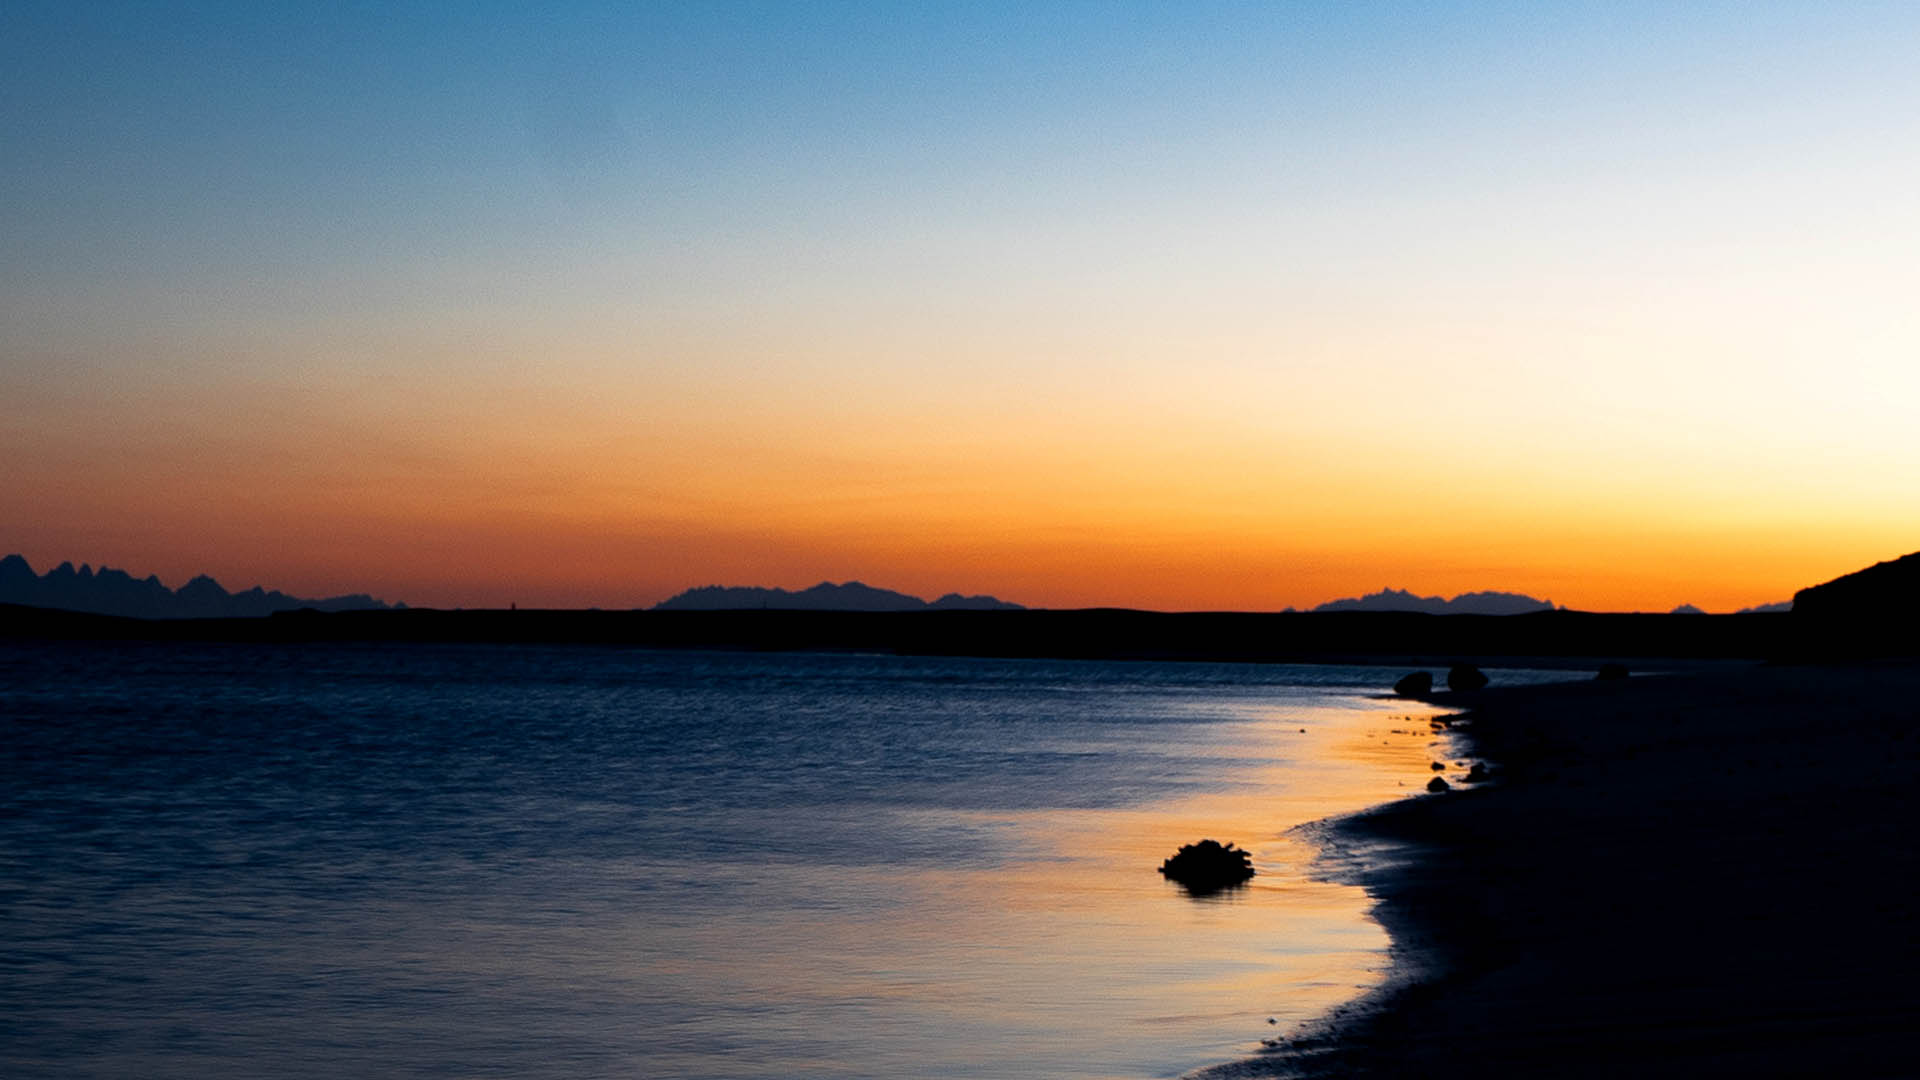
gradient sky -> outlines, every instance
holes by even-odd
[[[1428,594],[1497,587],[1596,610],[1743,607],[1920,547],[1920,6],[1909,4],[966,4],[107,4],[8,0],[0,9],[0,544],[45,567],[64,559],[318,595],[361,590],[417,604],[636,606],[701,583],[803,585],[852,578],[916,593],[989,592],[1035,605],[1274,609],[1400,585]]]

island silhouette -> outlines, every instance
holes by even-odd
[[[1439,596],[1421,597],[1407,590],[1386,588],[1378,592],[1355,598],[1347,598],[1326,602],[1311,609],[1316,612],[1354,611],[1413,612],[1435,614],[1514,615],[1555,609],[1552,601],[1537,599],[1522,594],[1493,591],[1464,592],[1449,600]]]
[[[985,595],[969,596],[950,592],[931,602],[911,595],[852,581],[841,584],[824,582],[796,592],[780,588],[724,586],[714,585],[691,588],[653,606],[654,611],[787,610],[812,611],[861,611],[880,612],[942,610],[1024,610],[1024,606]]]

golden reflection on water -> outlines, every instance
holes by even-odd
[[[973,823],[1012,833],[1016,857],[998,868],[895,874],[884,868],[849,868],[819,893],[817,911],[781,913],[757,942],[699,940],[700,978],[723,978],[769,1003],[767,1032],[804,1057],[805,1033],[781,1030],[780,1002],[831,1003],[865,1050],[860,1070],[891,1066],[901,1075],[927,1075],[954,1039],[972,1038],[965,1075],[1121,1076],[1152,1060],[1168,1073],[1258,1050],[1259,1038],[1282,1033],[1377,984],[1385,964],[1386,935],[1364,915],[1369,902],[1358,888],[1313,880],[1314,848],[1286,832],[1297,825],[1424,792],[1434,760],[1451,762],[1443,733],[1428,722],[1438,712],[1412,703],[1351,699],[1346,706],[1253,708],[1230,720],[1211,751],[1239,763],[1232,786],[1208,784],[1177,800],[1122,810],[1050,810],[972,815]],[[1181,845],[1206,836],[1250,850],[1258,875],[1244,888],[1195,899],[1157,873],[1159,863]],[[653,956],[647,976],[673,978],[667,957]],[[798,939],[809,943],[803,951],[780,947]]]

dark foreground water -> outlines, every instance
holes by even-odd
[[[1418,790],[1439,747],[1418,710],[1369,698],[1402,670],[699,654],[575,647],[0,645],[0,1074],[9,1077],[1162,1077],[1256,1050],[1258,1039],[1354,995],[1375,979],[1385,941],[1356,890],[1312,881],[1290,825]],[[1154,873],[1161,857],[1205,834],[1252,848],[1260,874],[1248,889],[1197,901]]]

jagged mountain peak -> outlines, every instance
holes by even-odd
[[[16,553],[0,558],[0,602],[139,618],[213,618],[265,616],[274,612],[311,607],[323,610],[385,609],[388,605],[365,595],[342,596],[319,600],[304,599],[256,586],[238,594],[231,593],[210,575],[199,574],[175,591],[165,587],[156,574],[137,579],[131,573],[103,565],[97,571],[84,562],[78,570],[67,560],[43,575],[36,575],[27,559]]]

